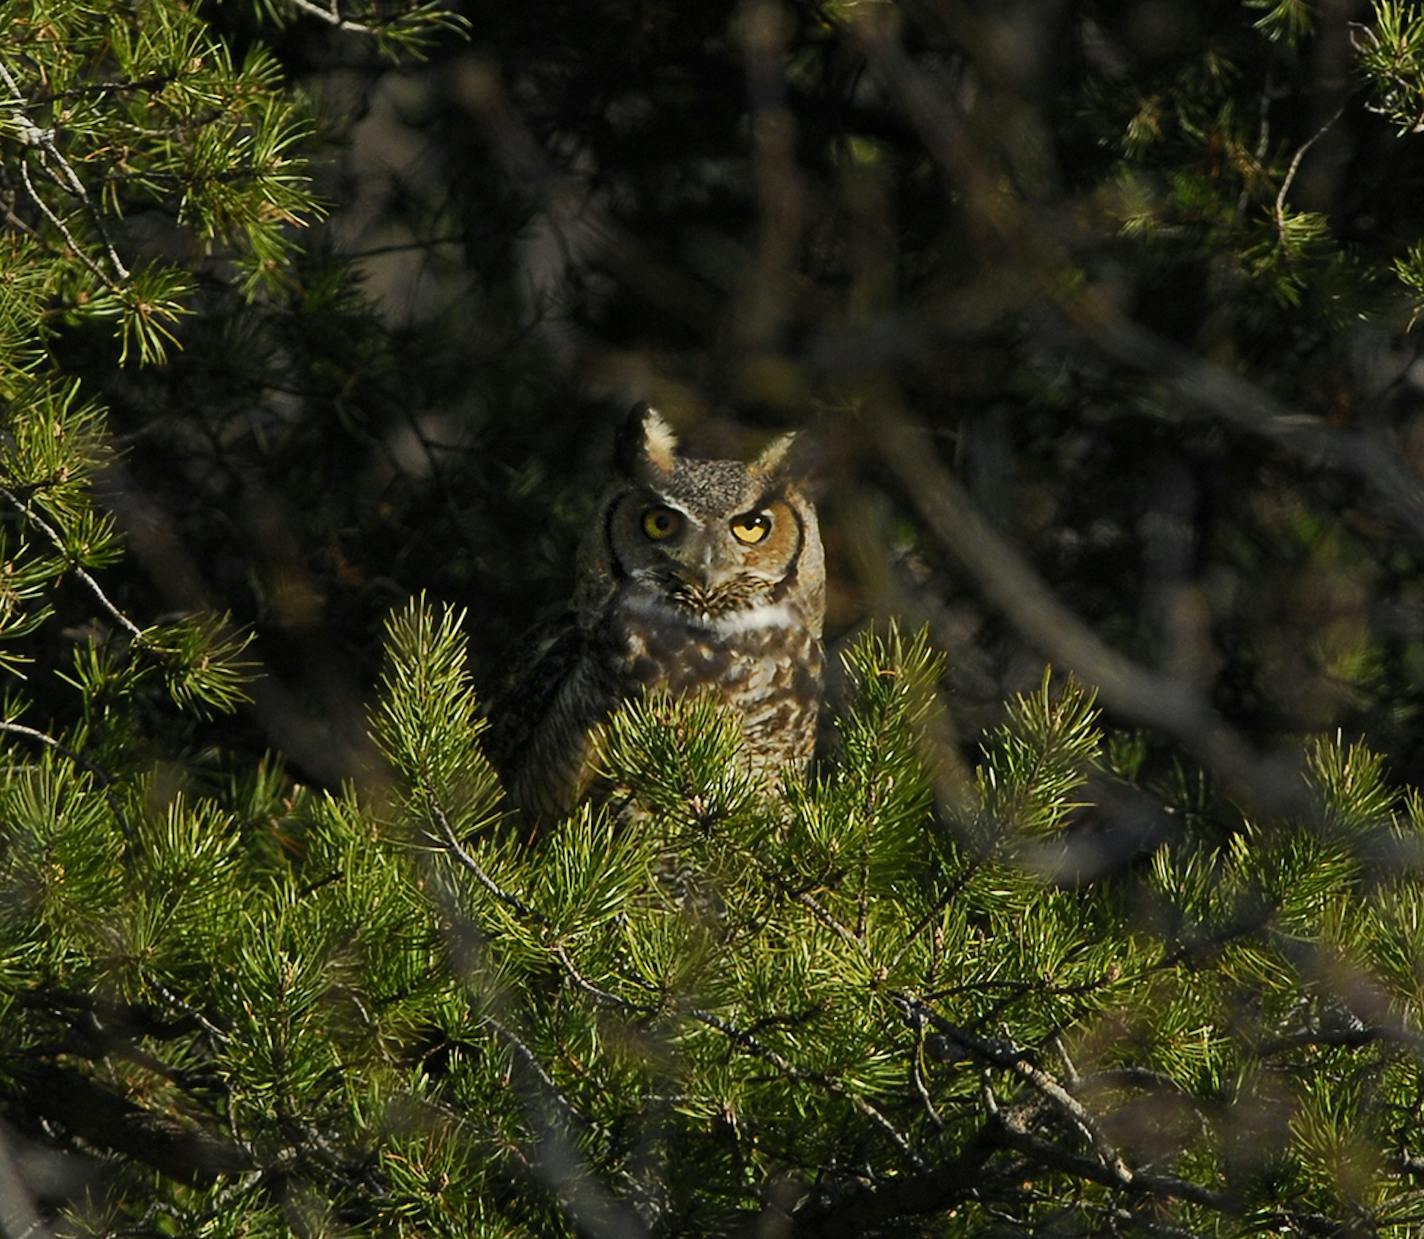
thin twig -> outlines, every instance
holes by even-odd
[[[526,1067],[541,1083],[549,1099],[553,1100],[571,1122],[580,1127],[586,1126],[586,1122],[573,1105],[564,1095],[532,1049],[513,1029],[493,1015],[485,1014],[483,1018],[509,1046]]]
[[[101,780],[101,786],[109,786],[116,782],[114,776],[98,765],[43,731],[11,721],[0,721],[0,731],[23,736],[45,745],[91,773]]]
[[[968,860],[963,870],[927,911],[921,916],[906,934],[900,946],[885,968],[887,975],[893,974],[918,937],[941,915],[955,897],[962,892],[992,853],[992,845],[980,845],[975,855]]]
[[[921,1064],[925,1043],[925,1022],[922,1016],[916,1015],[914,1025],[916,1036],[911,1059],[911,1075],[914,1086],[928,1115],[936,1128],[943,1131],[944,1123],[932,1101],[924,1078]]]
[[[792,901],[808,909],[819,922],[855,949],[869,961],[872,957],[867,945],[842,924],[822,905],[806,892],[796,892],[791,894]]]
[[[317,18],[338,29],[349,32],[374,35],[378,33],[375,27],[343,18],[333,3],[332,9],[326,9],[308,0],[286,0],[294,7],[307,14]]]
[[[112,267],[121,281],[129,280],[131,274],[118,256],[102,217],[73,168],[56,146],[52,132],[37,126],[22,110],[29,102],[6,66],[0,62],[0,78],[10,90],[12,104],[19,105],[12,115],[25,142],[40,151],[42,162],[55,180],[81,201],[103,243]],[[113,281],[90,259],[38,193],[30,180],[26,161],[22,158],[20,164],[21,174],[27,189],[37,206],[59,230],[79,258],[110,288],[114,287]]]
[[[19,164],[20,175],[31,200],[61,235],[69,248],[78,260],[108,288],[113,289],[117,286],[104,270],[93,260],[57,214],[52,210],[34,186],[30,176],[27,158],[22,155]]]
[[[231,1035],[208,1019],[199,1009],[193,1006],[172,991],[155,976],[148,974],[145,979],[165,1001],[199,1024],[214,1040],[221,1044],[230,1043]]]
[[[460,864],[490,893],[521,916],[541,921],[546,919],[518,897],[500,887],[485,871],[475,859],[459,842],[444,811],[431,797],[430,813],[439,825],[447,848]]]
[[[649,1014],[654,1009],[639,1005],[601,988],[584,978],[569,957],[564,946],[560,944],[553,947],[553,953],[564,967],[577,988],[588,994],[602,1005],[615,1009],[641,1014]]]
[[[6,501],[22,516],[42,532],[48,540],[66,559],[69,569],[83,583],[104,609],[135,641],[143,641],[143,631],[110,600],[94,577],[74,560],[60,533],[35,511],[34,507],[22,501],[9,489],[0,485],[0,497]]]
[[[1283,236],[1285,229],[1284,209],[1288,192],[1295,178],[1304,157],[1311,147],[1329,131],[1342,115],[1346,104],[1342,103],[1322,126],[1304,143],[1298,148],[1290,164],[1275,201],[1274,216],[1278,230]]]
[[[955,1025],[915,998],[901,996],[895,1000],[908,1017],[927,1021],[943,1034],[981,1060],[1009,1071],[1044,1096],[1089,1138],[1103,1164],[1109,1168],[1118,1182],[1125,1184],[1132,1182],[1134,1173],[1102,1131],[1095,1117],[1053,1077],[1031,1062],[1021,1050],[1011,1044],[991,1042]]]

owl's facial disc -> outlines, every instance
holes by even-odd
[[[615,572],[625,580],[626,599],[640,610],[657,611],[669,619],[697,625],[733,626],[738,630],[788,623],[781,597],[785,583],[794,577],[802,540],[802,525],[791,505],[778,489],[718,495],[710,503],[702,496],[669,496],[659,488],[638,488],[625,494],[609,512],[606,534]]]

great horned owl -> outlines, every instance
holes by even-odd
[[[549,821],[567,811],[590,785],[591,734],[623,702],[656,687],[676,693],[715,687],[742,718],[748,766],[767,787],[784,767],[804,768],[812,756],[823,675],[824,560],[815,510],[786,467],[791,435],[777,439],[753,462],[684,458],[669,424],[645,404],[634,407],[618,438],[616,475],[601,495],[580,547],[578,581],[569,612],[510,683],[505,706],[494,713],[490,750],[514,802],[536,821]]]

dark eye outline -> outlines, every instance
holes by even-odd
[[[680,532],[682,527],[682,514],[666,506],[658,505],[647,509],[641,514],[640,527],[645,537],[654,542],[665,542]],[[665,519],[665,523],[659,526],[659,522]]]
[[[733,518],[729,526],[733,536],[741,545],[751,546],[761,543],[771,531],[772,523],[770,515],[764,512],[743,513]]]

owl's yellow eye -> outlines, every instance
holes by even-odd
[[[730,525],[731,532],[738,541],[746,545],[753,545],[763,540],[771,530],[771,518],[763,513],[748,513],[733,518]]]
[[[645,536],[654,541],[666,540],[678,532],[681,527],[682,519],[680,514],[670,508],[658,506],[650,508],[643,513],[641,520],[641,526]]]

